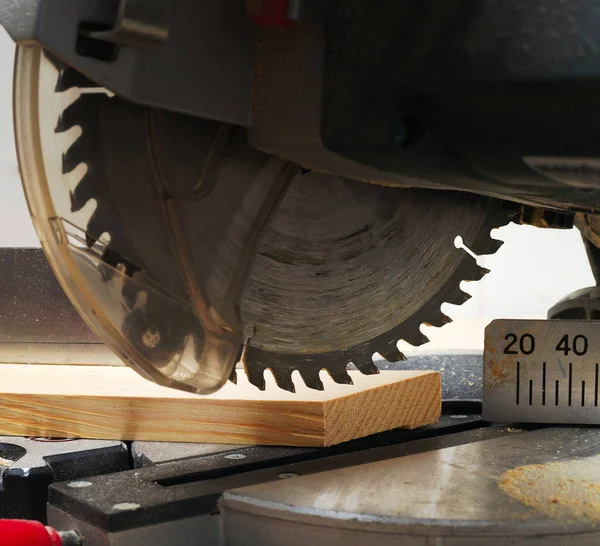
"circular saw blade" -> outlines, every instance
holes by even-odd
[[[419,331],[422,323],[440,327],[451,320],[439,310],[443,302],[460,304],[470,297],[459,286],[462,280],[478,280],[488,271],[478,266],[473,256],[454,244],[457,236],[477,254],[491,254],[503,243],[490,237],[490,231],[504,222],[500,203],[486,198],[452,192],[391,188],[347,180],[320,173],[310,172],[298,176],[289,189],[263,239],[242,304],[243,321],[256,326],[245,351],[246,370],[254,383],[264,388],[264,370],[270,369],[280,387],[293,390],[292,372],[297,370],[309,386],[321,389],[320,370],[326,369],[336,382],[351,383],[346,367],[351,361],[362,373],[378,373],[372,355],[379,353],[392,362],[405,359],[396,346],[400,339],[418,347],[429,340]]]
[[[261,389],[265,387],[264,371],[270,368],[279,387],[294,391],[292,374],[296,369],[310,388],[323,389],[320,373],[324,368],[337,383],[352,383],[346,369],[351,362],[363,373],[378,373],[371,356],[377,352],[389,360],[404,359],[396,347],[400,338],[415,346],[428,341],[418,328],[424,323],[441,326],[450,320],[439,310],[442,303],[460,304],[470,297],[458,287],[463,280],[478,280],[486,273],[470,254],[453,244],[458,235],[476,255],[493,253],[502,243],[490,237],[490,230],[506,222],[500,201],[473,195],[372,185],[298,168],[276,212],[266,228],[244,290],[237,303],[246,335],[242,357],[250,381]],[[107,95],[82,92],[59,113],[57,131],[64,135],[79,131],[63,154],[62,169],[66,178],[85,165],[70,193],[70,211],[83,214],[92,200],[97,205],[83,228],[90,248],[106,233],[109,238],[101,258],[111,266],[124,264],[125,273],[139,271],[178,298],[185,298],[185,290],[165,259],[169,243],[164,241],[159,252],[156,246],[163,235],[156,214],[142,214],[139,191],[149,191],[154,170],[167,177],[184,193],[195,191],[198,181],[211,176],[226,156],[225,174],[241,185],[267,156],[249,147],[242,131],[222,131],[223,125],[137,106]],[[87,85],[70,68],[60,66],[56,92],[64,96]],[[170,356],[176,349],[175,344],[156,347]],[[136,165],[144,165],[145,172],[134,182]],[[137,317],[144,325],[153,323],[152,317]],[[137,294],[123,294],[134,304]],[[126,134],[136,135],[130,143]],[[162,357],[157,353],[155,367]]]

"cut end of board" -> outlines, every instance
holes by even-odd
[[[266,391],[259,391],[241,375],[238,385],[229,384],[212,395],[200,396],[159,386],[143,379],[130,369],[122,367],[92,366],[12,365],[0,365],[0,435],[206,443],[306,446],[328,446],[396,428],[413,428],[437,421],[441,412],[441,382],[439,373],[428,371],[384,371],[378,375],[365,376],[358,372],[350,372],[355,385],[340,385],[327,380],[325,391],[315,391],[299,385],[296,395],[282,390],[269,382]]]
[[[324,446],[330,446],[394,428],[404,428],[411,429],[437,422],[441,414],[441,375],[437,372],[405,372],[413,376],[397,377],[397,381],[366,389],[325,402],[324,407]],[[397,374],[401,372],[393,371],[386,373]]]

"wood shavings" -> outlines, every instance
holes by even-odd
[[[0,457],[0,466],[10,467],[14,462],[14,461]]]
[[[518,467],[505,472],[499,479],[498,484],[501,490],[514,499],[552,518],[564,520],[585,520],[600,521],[600,455],[588,458],[542,464],[536,464]]]

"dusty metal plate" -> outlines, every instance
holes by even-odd
[[[600,506],[598,502],[600,483],[600,430],[590,427],[547,427],[529,428],[489,427],[486,432],[503,431],[501,436],[482,438],[482,429],[471,432],[471,441],[447,446],[439,441],[437,448],[361,465],[294,477],[281,482],[263,483],[226,491],[220,501],[225,543],[229,546],[254,546],[274,544],[301,546],[308,544],[334,546],[481,546],[563,546],[570,544],[590,546],[600,544]]]
[[[495,320],[486,328],[483,379],[483,418],[488,421],[588,424],[600,424],[599,388],[600,334],[600,321],[526,320]]]

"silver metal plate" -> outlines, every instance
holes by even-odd
[[[594,428],[574,427],[551,427],[529,431],[506,427],[486,427],[434,439],[440,449],[422,447],[423,451],[393,458],[226,491],[220,501],[220,512],[223,522],[224,543],[228,546],[262,546],[276,544],[291,546],[319,545],[336,546],[543,546],[597,546],[600,542],[600,512],[595,491],[600,481],[600,431]]]
[[[483,378],[483,418],[487,421],[588,424],[600,424],[599,389],[600,335],[600,321],[526,320],[502,320],[494,320],[485,330],[485,342]]]

